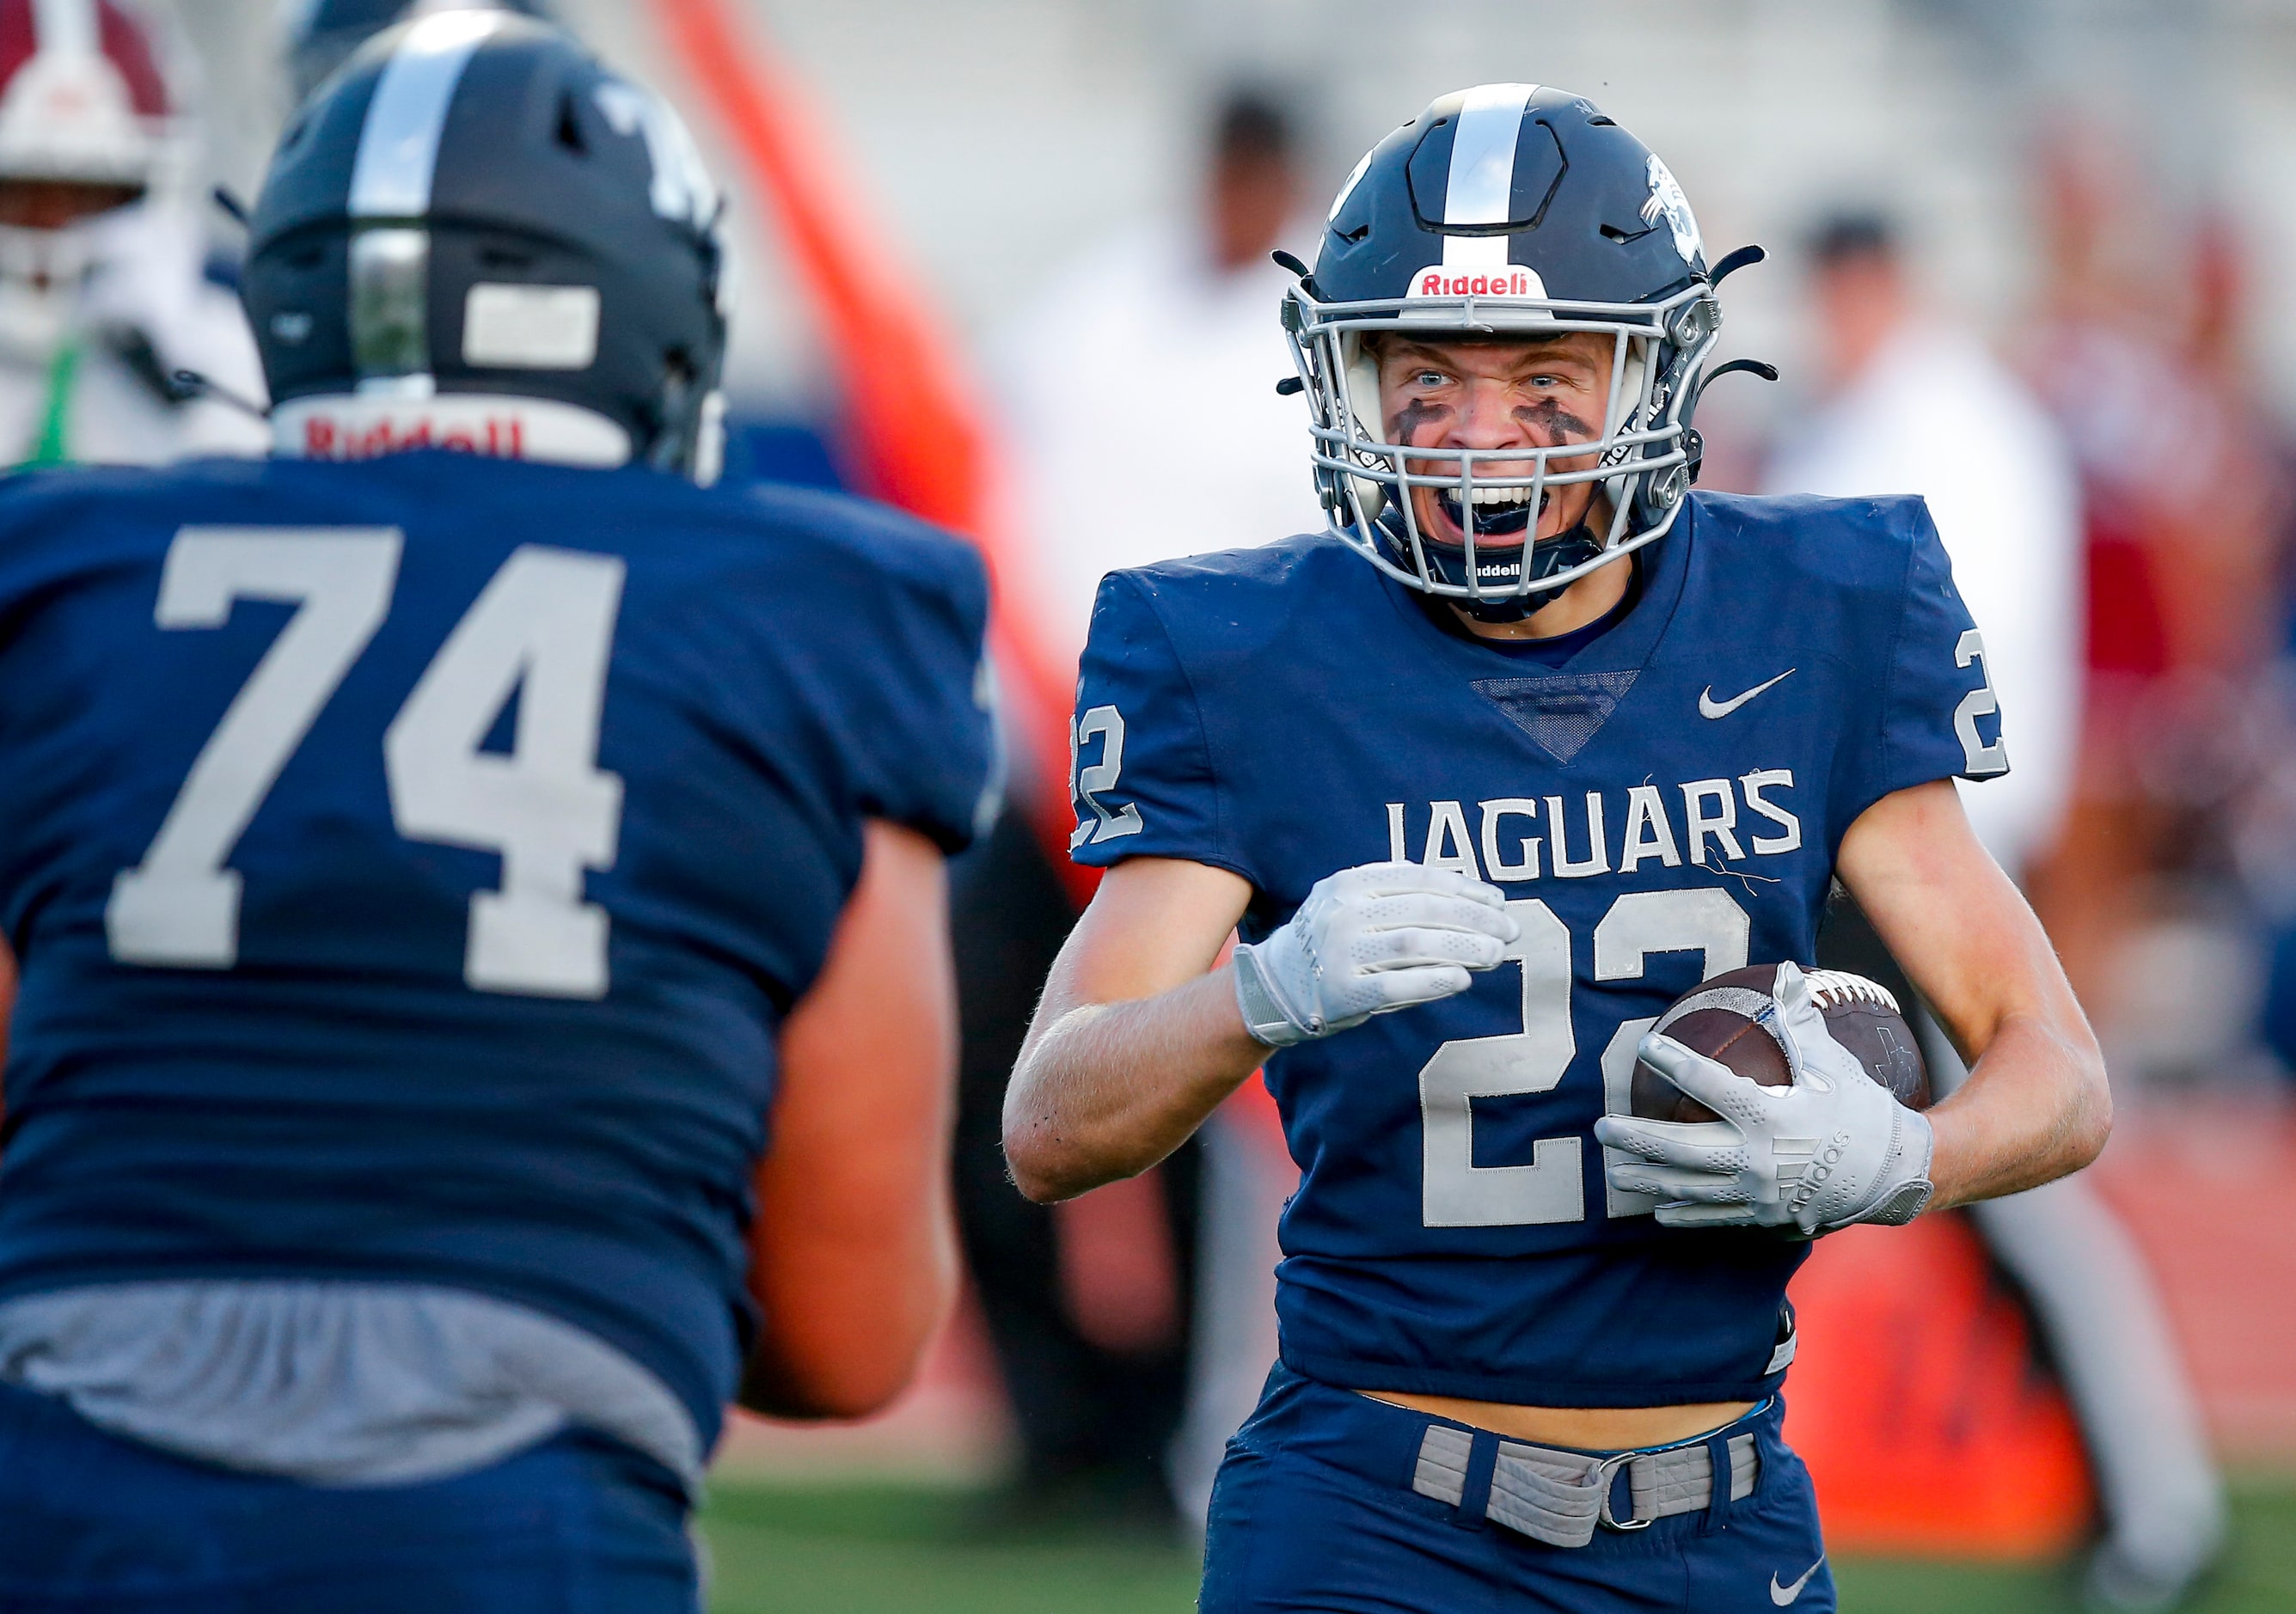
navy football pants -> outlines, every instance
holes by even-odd
[[[51,1398],[0,1384],[0,1614],[695,1614],[699,1605],[684,1501],[674,1478],[648,1459],[598,1438],[570,1433],[481,1471],[430,1483],[373,1488],[322,1488],[191,1462],[105,1434]]]
[[[1562,1614],[1768,1614],[1784,1606],[1800,1614],[1832,1614],[1837,1606],[1808,1471],[1780,1438],[1783,1406],[1775,1398],[1732,1430],[1756,1433],[1760,1471],[1752,1494],[1711,1512],[1678,1514],[1626,1533],[1600,1528],[1586,1547],[1554,1548],[1410,1489],[1427,1416],[1305,1379],[1278,1365],[1253,1415],[1231,1443],[1213,1494],[1201,1614],[1475,1614],[1539,1610]],[[1480,1433],[1475,1453],[1486,1487],[1496,1437]],[[1617,1505],[1626,1507],[1625,1475],[1620,1475]]]

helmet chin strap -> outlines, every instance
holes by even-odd
[[[1599,556],[1603,545],[1582,519],[1573,527],[1549,538],[1531,542],[1529,576],[1534,584]],[[1504,602],[1464,602],[1464,609],[1480,620],[1504,622],[1521,621],[1556,596],[1550,593],[1539,596],[1523,595]]]
[[[1546,538],[1530,540],[1529,575],[1533,585],[1599,556],[1604,546],[1582,517],[1573,527]],[[1554,596],[1522,594],[1503,599],[1482,601],[1445,595],[1438,596],[1478,620],[1496,624],[1520,622],[1545,605]],[[1443,583],[1466,584],[1465,548],[1422,537],[1431,568]],[[1408,539],[1399,527],[1399,510],[1390,498],[1378,521],[1382,531],[1403,555],[1409,555]]]

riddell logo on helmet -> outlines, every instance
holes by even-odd
[[[1543,300],[1546,291],[1537,272],[1519,266],[1467,272],[1436,266],[1423,270],[1412,278],[1409,298],[1448,298],[1483,297]]]
[[[621,426],[595,411],[560,401],[518,395],[458,393],[407,402],[361,396],[326,395],[291,400],[273,411],[274,452],[285,456],[336,461],[360,461],[414,450],[443,450],[495,458],[603,467],[627,463],[632,451],[629,435]]]
[[[439,425],[421,415],[396,421],[385,418],[353,426],[316,413],[302,421],[304,457],[339,460],[360,460],[394,453],[430,447],[512,459],[525,458],[525,422],[514,414]]]

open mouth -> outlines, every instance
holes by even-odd
[[[1472,492],[1474,535],[1479,538],[1521,536],[1529,528],[1533,511],[1530,497],[1533,489],[1527,487],[1477,487]],[[1454,529],[1464,534],[1468,527],[1459,493],[1455,489],[1437,489],[1440,511]],[[1539,492],[1537,512],[1543,515],[1552,496],[1551,489]]]

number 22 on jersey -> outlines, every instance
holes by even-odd
[[[1521,933],[1501,958],[1520,967],[1521,1031],[1443,1042],[1419,1073],[1423,1130],[1423,1222],[1431,1228],[1573,1223],[1586,1218],[1579,1137],[1538,1139],[1527,1165],[1477,1166],[1473,1159],[1473,1100],[1549,1092],[1561,1083],[1577,1049],[1571,1012],[1571,937],[1562,919],[1539,899],[1516,899],[1506,904]],[[1593,931],[1594,976],[1598,984],[1638,979],[1652,954],[1697,952],[1705,979],[1746,964],[1751,928],[1744,911],[1719,888],[1624,893],[1614,901]],[[1606,1110],[1626,1114],[1637,1046],[1656,1017],[1620,1023],[1605,1047],[1601,1061]],[[1605,1213],[1613,1217],[1649,1211],[1657,1202],[1647,1196],[1607,1188]]]
[[[582,897],[585,870],[611,868],[617,852],[623,782],[595,766],[605,678],[626,569],[620,558],[524,545],[512,553],[447,636],[382,737],[393,824],[406,838],[499,853],[501,888],[472,894],[463,971],[468,985],[483,991],[584,997],[603,996],[608,985],[606,913]],[[207,739],[141,863],[119,873],[104,914],[111,954],[123,963],[227,970],[236,962],[242,876],[225,864],[283,769],[389,613],[404,543],[398,530],[185,528],[172,543],[164,564],[154,621],[168,630],[222,627],[241,598],[290,603],[297,608]],[[509,754],[483,750],[485,737],[514,694],[520,702]]]

